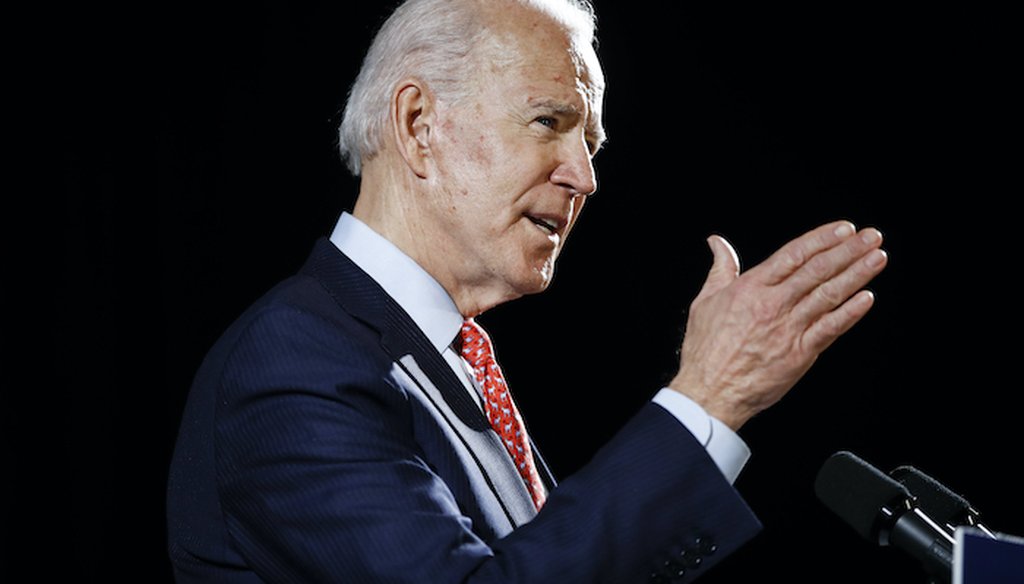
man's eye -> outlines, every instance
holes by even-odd
[[[557,125],[557,121],[554,117],[542,116],[536,119],[535,121],[549,128],[554,129]]]

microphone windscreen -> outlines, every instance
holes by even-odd
[[[916,499],[917,506],[935,520],[955,524],[962,518],[966,517],[972,511],[968,501],[931,477],[911,466],[900,466],[890,472],[891,476],[906,487]]]
[[[855,455],[847,451],[840,451],[829,457],[818,472],[814,486],[817,497],[831,510],[847,523],[864,538],[877,543],[878,532],[876,528],[882,509],[897,501],[910,499],[910,494],[906,487]]]

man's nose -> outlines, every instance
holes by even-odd
[[[559,150],[559,163],[550,177],[551,182],[570,190],[573,195],[589,195],[594,193],[597,188],[596,176],[589,145],[582,139],[577,140],[567,140],[565,145]]]

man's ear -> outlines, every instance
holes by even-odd
[[[436,111],[433,96],[422,81],[410,78],[398,85],[393,97],[391,112],[396,144],[399,152],[411,170],[421,178],[426,178],[429,158],[431,158],[431,130],[436,119]]]

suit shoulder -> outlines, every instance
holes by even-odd
[[[381,348],[378,331],[348,314],[314,278],[299,274],[281,282],[256,301],[227,329],[208,354],[206,364],[219,371],[220,375],[242,373],[279,376],[296,375],[310,376],[318,372],[331,377],[361,375],[378,377],[391,366],[391,361]]]

